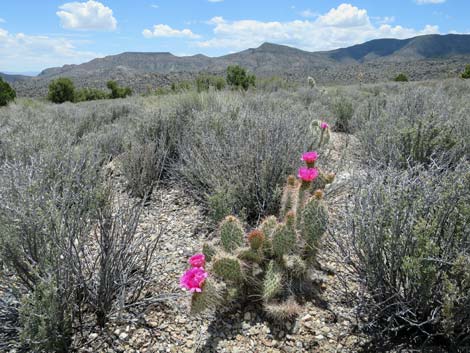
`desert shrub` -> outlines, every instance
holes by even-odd
[[[92,88],[84,88],[76,91],[74,101],[76,102],[91,101],[96,100],[107,99],[109,95],[105,92],[101,90]]]
[[[461,75],[461,78],[466,79],[470,79],[470,65],[467,65],[464,71]]]
[[[75,97],[75,88],[73,82],[68,78],[63,77],[52,81],[49,85],[48,99],[54,103],[74,102]]]
[[[339,97],[334,100],[332,110],[335,117],[335,122],[333,127],[334,131],[348,133],[352,132],[351,121],[354,113],[354,109],[351,101],[344,97]]]
[[[352,205],[347,214],[347,228],[350,234],[352,254],[348,258],[365,282],[369,295],[362,298],[365,314],[370,320],[369,326],[381,333],[426,338],[443,338],[454,348],[461,344],[469,345],[468,339],[470,330],[470,283],[468,274],[470,270],[470,176],[468,164],[461,164],[452,171],[435,167],[427,170],[416,168],[400,172],[393,169],[369,173],[352,191]]]
[[[14,89],[6,82],[0,77],[0,106],[5,106],[16,98],[16,93]]]
[[[308,114],[302,106],[288,101],[282,103],[265,95],[258,96],[241,100],[239,96],[231,93],[221,96],[213,96],[214,101],[203,109],[195,112],[190,122],[194,127],[185,129],[178,145],[179,162],[176,171],[178,179],[188,184],[197,196],[204,200],[215,191],[231,190],[232,200],[224,199],[224,209],[230,209],[238,215],[246,215],[248,222],[256,222],[260,217],[277,211],[280,189],[286,176],[295,168],[295,162],[279,156],[297,154],[309,144],[309,128],[310,120]]]
[[[71,323],[74,315],[73,304],[76,298],[78,282],[77,263],[80,259],[75,251],[77,244],[82,243],[88,234],[99,200],[98,168],[93,166],[93,161],[83,156],[75,159],[67,153],[56,151],[56,153],[30,157],[29,162],[10,161],[0,166],[1,191],[0,226],[0,257],[5,264],[21,281],[26,290],[27,296],[20,310],[23,325],[21,335],[24,342],[34,348],[40,348],[47,351],[65,351],[71,339]]]
[[[225,88],[226,82],[224,78],[219,76],[213,75],[203,74],[199,74],[195,81],[197,90],[199,92],[207,91],[212,87],[217,90],[221,90]]]
[[[111,80],[107,82],[107,88],[111,91],[110,98],[113,99],[125,98],[132,95],[132,91],[130,87],[120,87],[116,82]]]
[[[151,265],[156,251],[162,228],[154,234],[143,232],[138,233],[137,228],[144,203],[120,202],[114,203],[110,200],[98,208],[96,227],[92,233],[92,242],[81,243],[78,250],[87,255],[79,260],[82,267],[78,283],[79,289],[83,289],[85,309],[89,305],[96,318],[96,322],[101,328],[105,327],[113,310],[122,311],[126,305],[132,305],[141,299],[142,292],[151,280],[152,269]],[[96,243],[100,251],[92,251]],[[112,194],[108,195],[113,198]]]
[[[407,82],[409,81],[407,76],[403,73],[401,73],[397,75],[394,79],[395,82]]]
[[[151,142],[143,145],[133,144],[129,150],[120,157],[122,169],[122,172],[127,182],[127,185],[132,195],[141,198],[145,198],[150,196],[154,187],[158,183],[162,176],[164,166],[165,166],[166,155],[165,146],[155,142]]]
[[[268,78],[264,78],[256,77],[256,86],[257,90],[260,90],[266,92],[275,92],[281,90],[291,90],[296,87],[296,83],[288,80],[284,78],[277,76],[273,76]]]
[[[454,165],[461,159],[467,159],[470,155],[470,146],[468,140],[470,129],[470,121],[468,114],[470,107],[468,101],[463,96],[470,90],[466,85],[460,85],[454,88],[455,83],[429,88],[418,86],[401,88],[397,93],[382,94],[375,97],[371,97],[359,105],[353,119],[355,134],[362,142],[364,161],[372,165],[389,165],[404,169],[409,165],[423,164],[430,165],[434,163]]]
[[[249,86],[255,86],[256,80],[255,76],[247,73],[246,69],[238,65],[228,66],[226,80],[229,86],[233,87],[232,88],[248,90]]]
[[[23,300],[20,311],[20,320],[22,327],[22,331],[20,337],[24,345],[35,351],[42,352],[68,352],[71,343],[73,331],[72,330],[73,318],[72,311],[72,303],[66,301],[68,298],[62,296],[58,286],[53,280],[44,279],[37,283],[34,291],[27,294]]]
[[[172,82],[171,86],[171,90],[175,93],[177,93],[191,90],[193,86],[193,83],[190,81],[182,81],[175,83],[176,82]]]

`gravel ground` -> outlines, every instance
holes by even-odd
[[[265,318],[259,308],[249,305],[234,308],[196,317],[189,314],[190,295],[179,288],[179,278],[188,265],[187,260],[193,254],[201,251],[202,242],[214,236],[207,228],[208,221],[204,216],[202,208],[181,189],[175,186],[160,190],[147,207],[142,217],[139,231],[154,233],[156,224],[164,224],[166,230],[162,236],[154,267],[155,278],[149,290],[150,298],[156,298],[154,303],[143,305],[141,310],[129,311],[113,318],[104,330],[91,329],[74,339],[78,352],[127,352],[131,353],[158,352],[234,352],[244,353],[267,352],[356,352],[367,342],[366,338],[354,334],[358,326],[354,311],[353,302],[341,285],[346,280],[355,291],[355,280],[341,265],[334,246],[325,246],[320,255],[319,261],[324,271],[317,271],[321,282],[317,299],[307,304],[301,316],[295,321],[277,324]],[[352,163],[351,156],[346,156],[342,151],[351,149],[351,141],[343,134],[333,134],[331,143],[333,147],[328,158],[330,162],[328,168],[346,170],[337,176],[339,191],[332,191],[331,212],[334,218],[334,208],[341,204],[341,186],[351,177],[351,170],[344,163]],[[324,243],[332,245],[331,239],[325,238]]]
[[[307,304],[304,311],[297,320],[280,324],[266,319],[257,307],[249,305],[219,312],[195,317],[189,314],[190,295],[179,288],[179,277],[187,267],[187,260],[193,254],[200,251],[203,241],[213,236],[206,227],[207,222],[200,207],[182,190],[176,187],[170,187],[159,191],[157,197],[147,207],[141,219],[140,231],[154,231],[154,225],[160,223],[166,224],[166,230],[161,239],[160,246],[154,267],[155,277],[150,289],[151,298],[158,299],[153,303],[142,306],[143,313],[138,311],[122,313],[120,317],[114,317],[102,332],[95,328],[76,336],[75,343],[79,352],[214,352],[357,352],[367,339],[353,334],[358,326],[352,302],[344,291],[341,284],[344,280],[355,282],[350,274],[345,272],[335,256],[333,246],[328,246],[323,249],[319,259],[323,270],[318,272],[318,276],[321,280],[318,299]],[[162,297],[163,301],[156,301]]]

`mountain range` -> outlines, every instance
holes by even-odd
[[[140,52],[127,52],[95,59],[79,65],[68,65],[46,69],[36,77],[0,74],[7,81],[12,83],[20,95],[27,96],[45,95],[49,81],[63,76],[72,78],[77,86],[83,86],[103,88],[107,80],[113,79],[122,84],[128,85],[138,92],[170,84],[175,81],[194,78],[200,72],[223,74],[227,66],[237,64],[262,77],[279,76],[294,80],[303,80],[312,75],[318,82],[327,84],[356,82],[359,76],[366,82],[389,80],[398,73],[404,72],[413,80],[444,77],[456,75],[470,59],[470,35],[447,34],[449,35],[427,35],[406,39],[379,39],[345,48],[320,52],[310,52],[283,45],[265,43],[258,47],[219,57],[210,57],[199,55],[179,57],[167,52],[144,53]]]

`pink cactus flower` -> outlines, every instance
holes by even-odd
[[[315,168],[301,167],[298,172],[298,176],[302,181],[306,182],[310,182],[317,178],[319,174],[318,169]]]
[[[306,162],[308,164],[313,164],[318,158],[318,153],[315,151],[310,151],[312,152],[307,152],[302,155],[302,160]]]
[[[204,269],[200,267],[193,267],[188,270],[181,276],[180,281],[180,287],[188,290],[191,292],[202,292],[202,287],[206,278],[208,277],[208,273]]]
[[[325,122],[321,122],[320,127],[322,129],[327,129],[329,126],[329,124]]]
[[[201,253],[198,253],[194,255],[189,259],[189,265],[190,263],[191,267],[199,267],[204,268],[205,264],[205,255]]]

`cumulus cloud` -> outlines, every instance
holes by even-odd
[[[86,2],[73,2],[67,3],[59,7],[60,11],[56,13],[59,17],[63,28],[77,30],[115,30],[117,26],[117,20],[114,18],[112,9],[97,1],[90,0]]]
[[[29,35],[22,33],[18,33],[14,34],[0,28],[0,70],[11,71],[39,71],[47,67],[56,66],[60,66],[64,64],[78,64],[100,56],[99,54],[91,52],[77,50],[72,41],[62,38],[53,38],[46,36]]]
[[[273,42],[293,46],[312,51],[327,50],[354,45],[373,39],[389,37],[402,39],[425,34],[438,33],[440,29],[436,26],[428,25],[421,29],[408,28],[398,25],[394,26],[384,23],[377,25],[373,24],[365,9],[361,9],[349,4],[342,4],[313,20],[298,20],[286,22],[265,22],[254,20],[245,20],[229,21],[221,17],[215,17],[206,23],[213,26],[214,37],[207,40],[195,42],[199,47],[208,48],[226,48],[232,50],[238,50],[258,46],[264,42]]]
[[[144,37],[148,38],[163,37],[184,37],[193,39],[200,38],[200,36],[194,33],[190,29],[186,29],[180,30],[174,29],[167,25],[163,24],[154,25],[153,29],[144,29],[142,33]]]
[[[6,21],[2,18],[0,18],[0,23],[5,23]]]
[[[439,4],[444,3],[447,1],[445,0],[416,0],[416,3],[421,5],[424,4]]]

